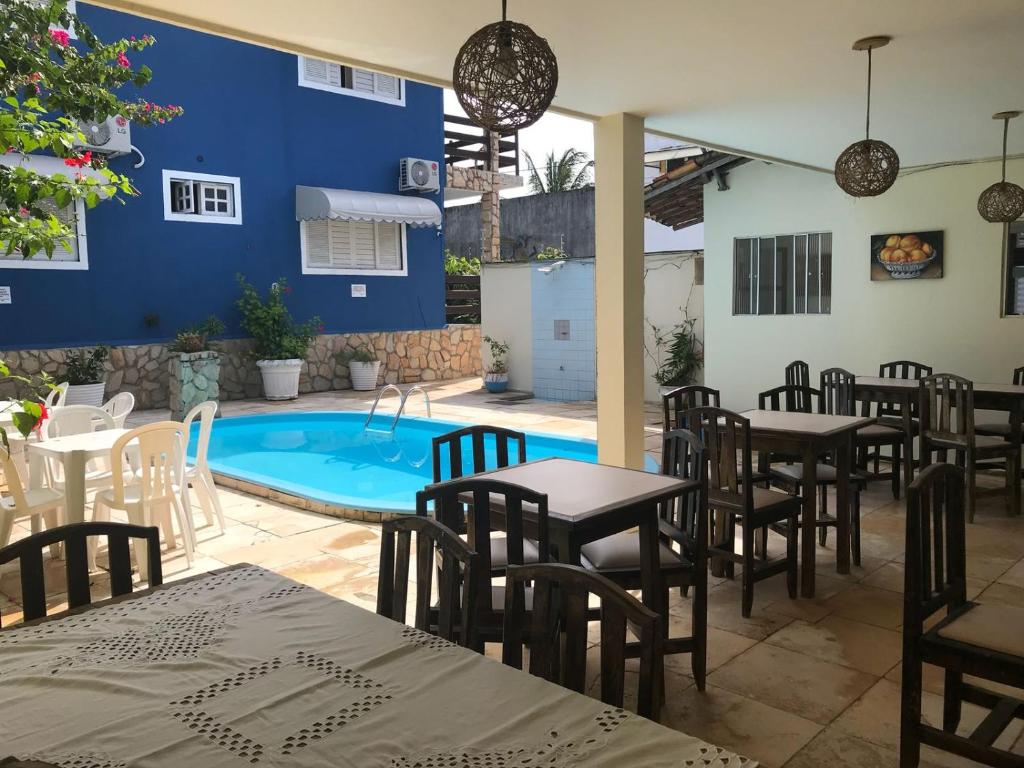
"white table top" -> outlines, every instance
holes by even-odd
[[[876,420],[872,417],[845,416],[788,411],[754,410],[743,411],[740,415],[749,420],[751,430],[762,432],[772,432],[789,433],[799,435],[826,436],[871,425]]]
[[[33,443],[28,448],[29,452],[59,458],[69,453],[76,452],[84,452],[89,458],[103,456],[109,453],[117,439],[130,430],[124,429],[107,429],[55,438]]]
[[[173,584],[147,595],[33,627],[16,628],[0,633],[0,701],[4,701],[4,753],[73,767],[80,765],[226,768],[279,766],[387,768],[458,766],[527,766],[609,768],[640,766],[647,768],[746,768],[755,764],[710,744],[568,690],[252,565]]]

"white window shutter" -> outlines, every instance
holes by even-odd
[[[401,95],[400,93],[399,78],[389,75],[379,74],[375,74],[375,87],[374,92],[378,95],[382,97],[394,99],[399,99]]]
[[[382,270],[401,270],[402,266],[401,239],[400,225],[396,223],[379,223],[377,227],[378,241],[376,267]]]
[[[375,73],[367,70],[352,68],[352,89],[359,92],[370,93],[375,93]]]
[[[373,222],[355,221],[349,223],[352,244],[351,251],[352,268],[357,269],[371,270],[376,269],[376,253],[375,226]]]
[[[307,82],[338,87],[343,87],[341,67],[337,64],[318,59],[303,57],[303,76]]]
[[[304,222],[306,258],[307,266],[313,268],[332,268],[332,251],[330,243],[329,222],[325,220],[313,220]]]

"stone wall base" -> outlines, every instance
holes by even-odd
[[[375,351],[382,364],[383,382],[399,384],[453,379],[481,375],[480,325],[450,325],[440,329],[417,331],[390,331],[349,334],[329,334],[316,337],[300,380],[300,394],[351,388],[348,369],[338,358],[341,353],[365,346]],[[106,364],[107,374],[106,398],[120,391],[133,392],[138,410],[169,407],[170,382],[169,365],[172,355],[165,344],[114,347]],[[215,342],[210,345],[220,353],[220,401],[261,397],[260,376],[254,360],[249,357],[251,340],[241,339]],[[64,349],[0,351],[0,360],[7,361],[12,373],[32,375],[45,371],[58,379],[63,366]],[[12,384],[0,382],[0,399],[14,393]]]

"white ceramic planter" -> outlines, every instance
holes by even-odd
[[[64,405],[87,405],[99,407],[103,404],[106,385],[104,381],[99,383],[80,385],[69,385],[64,403]]]
[[[508,387],[509,377],[508,373],[501,373],[487,372],[484,376],[484,385],[489,392],[494,393],[501,393],[506,391]]]
[[[381,365],[381,361],[365,362],[350,361],[348,365],[349,369],[352,386],[354,390],[367,391],[376,389]]]
[[[261,373],[265,398],[269,400],[285,400],[296,399],[298,395],[299,379],[303,363],[301,359],[290,359],[286,360],[261,360],[256,362]]]

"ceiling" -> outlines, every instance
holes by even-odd
[[[995,111],[1024,108],[1024,7],[1021,0],[716,0],[509,0],[509,18],[528,23],[550,43],[560,62],[560,79],[555,108],[588,117],[628,111],[645,117],[648,128],[716,148],[829,169],[843,147],[863,136],[866,54],[850,51],[854,39],[886,33],[895,39],[888,47],[875,52],[872,135],[892,143],[907,166],[994,157],[1000,151],[1000,127],[989,118]],[[453,57],[469,33],[500,16],[499,0],[215,0],[100,0],[96,3],[297,52],[318,53],[347,63],[367,65],[436,84],[450,84]],[[1011,126],[1010,153],[1024,153],[1024,118]]]

